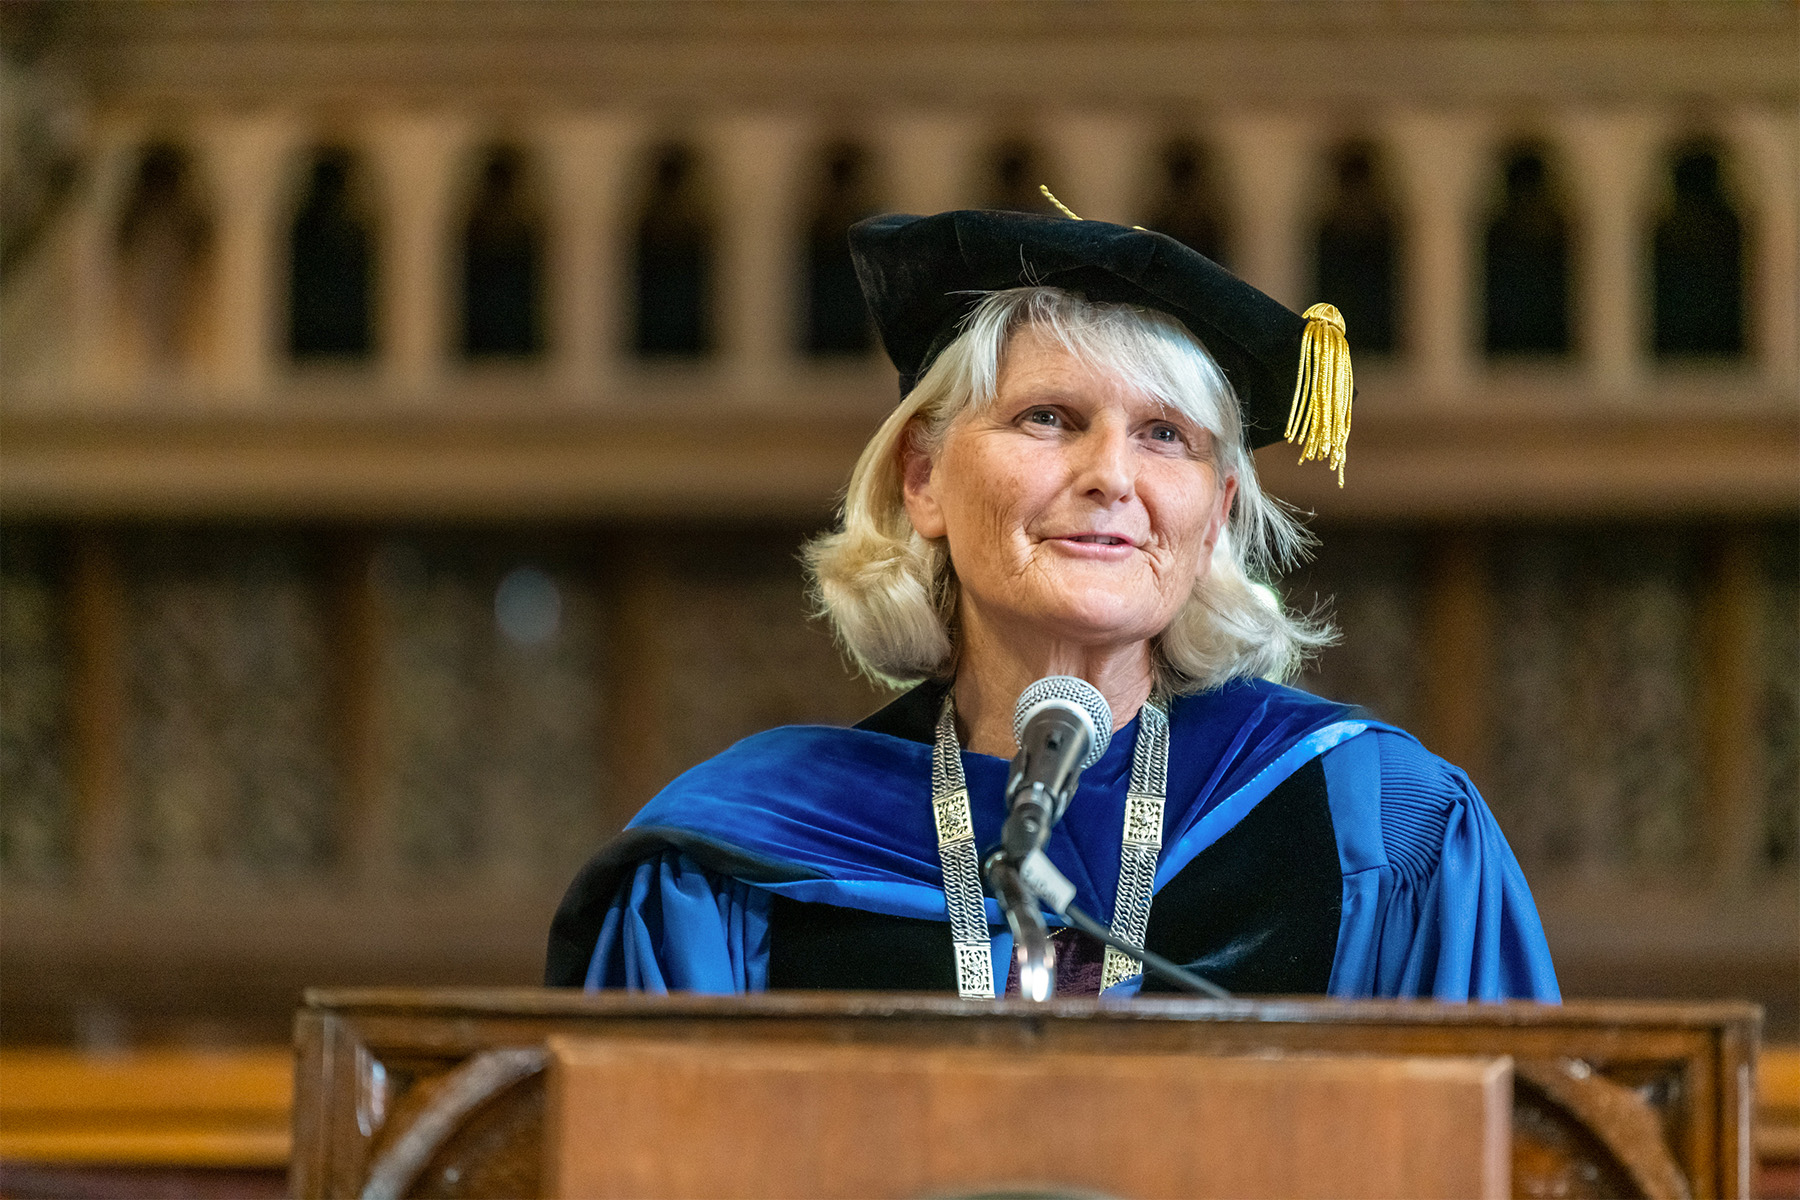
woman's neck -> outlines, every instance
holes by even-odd
[[[1050,674],[1070,675],[1086,680],[1101,692],[1113,712],[1113,732],[1131,721],[1151,694],[1153,678],[1148,642],[1136,642],[1124,646],[1098,647],[1043,639],[999,638],[992,635],[977,622],[964,622],[954,690],[955,710],[964,747],[974,752],[1011,758],[1017,749],[1013,734],[1013,719],[1019,694],[1031,683]]]

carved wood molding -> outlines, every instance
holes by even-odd
[[[448,1073],[427,1105],[374,1162],[361,1194],[363,1200],[398,1200],[407,1193],[427,1164],[469,1116],[517,1084],[542,1072],[547,1059],[541,1046],[489,1050],[475,1054]]]
[[[885,406],[859,394],[810,412],[769,402],[724,408],[679,401],[649,414],[620,405],[587,409],[534,409],[496,397],[485,413],[460,404],[425,413],[395,409],[378,395],[346,394],[347,415],[305,409],[240,412],[0,412],[0,439],[6,446],[0,497],[13,519],[609,519],[626,517],[825,516]],[[1703,408],[1682,412],[1374,412],[1360,417],[1349,487],[1274,446],[1258,457],[1264,489],[1328,522],[1388,519],[1598,518],[1699,516],[1786,517],[1795,510],[1794,478],[1800,470],[1800,426],[1790,409],[1768,405],[1750,412]]]
[[[1692,1192],[1669,1147],[1656,1114],[1632,1089],[1604,1077],[1582,1060],[1560,1059],[1551,1061],[1520,1060],[1515,1062],[1515,1089],[1522,1083],[1534,1089],[1569,1115],[1609,1151],[1646,1200],[1690,1200]]]

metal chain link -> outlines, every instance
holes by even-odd
[[[947,911],[951,923],[955,952],[959,996],[973,998],[992,998],[995,994],[991,947],[970,806],[956,734],[952,700],[946,697],[937,725],[932,764],[932,799]]]
[[[1153,898],[1154,877],[1160,854],[1166,796],[1169,732],[1166,709],[1153,698],[1142,707],[1125,810],[1119,881],[1111,928],[1112,935],[1139,947],[1143,947]],[[1103,959],[1101,992],[1142,974],[1140,962],[1109,946]]]

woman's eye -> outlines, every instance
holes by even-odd
[[[1150,428],[1149,435],[1152,440],[1169,444],[1182,444],[1185,440],[1180,430],[1171,425],[1158,423]]]
[[[1055,410],[1046,408],[1032,409],[1024,415],[1026,423],[1032,424],[1048,428],[1056,428],[1061,426],[1062,422],[1060,416]]]

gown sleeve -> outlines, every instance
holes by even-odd
[[[1493,815],[1466,775],[1402,734],[1380,730],[1342,743],[1323,759],[1344,875],[1343,913],[1329,990],[1332,995],[1422,997],[1447,1000],[1561,999],[1541,921],[1524,876]]]
[[[681,851],[668,850],[644,860],[626,874],[604,919],[585,978],[586,990],[621,988],[657,993],[681,990],[710,993],[740,993],[766,990],[769,953],[769,893],[707,869]]]

